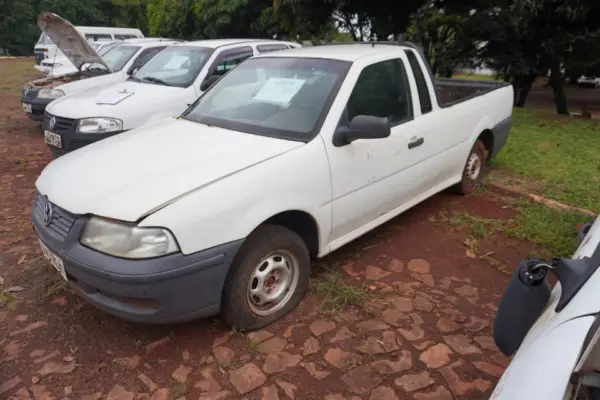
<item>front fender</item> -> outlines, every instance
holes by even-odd
[[[331,188],[328,162],[322,141],[318,138],[293,150],[220,179],[210,184],[182,196],[144,219],[140,224],[146,226],[163,226],[169,228],[175,235],[184,254],[188,254],[247,237],[255,228],[269,218],[282,212],[296,210],[308,213],[316,222],[319,235],[319,254],[323,251],[329,241],[331,226]]]

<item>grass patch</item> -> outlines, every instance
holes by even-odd
[[[590,218],[575,212],[569,212],[553,209],[544,205],[540,204],[523,201],[519,207],[520,212],[516,217],[514,223],[507,226],[504,231],[509,236],[523,240],[527,240],[535,244],[548,253],[541,255],[548,258],[561,256],[571,257],[577,246],[575,231],[575,224],[589,222]]]
[[[506,220],[487,219],[485,218],[475,216],[463,211],[454,211],[451,216],[442,211],[441,218],[443,222],[448,222],[453,226],[461,226],[467,228],[475,239],[480,239],[486,237],[490,234],[501,229],[506,224]]]
[[[563,256],[570,258],[578,246],[574,229],[576,224],[588,222],[592,219],[579,213],[559,210],[525,200],[518,200],[508,203],[520,211],[514,219],[506,220],[488,219],[474,216],[466,212],[454,212],[450,215],[442,213],[440,221],[456,226],[465,227],[471,236],[464,245],[475,253],[477,241],[493,234],[502,233],[509,237],[528,241],[537,247],[541,257],[547,258]]]
[[[328,270],[325,277],[312,280],[312,286],[317,295],[323,298],[321,305],[321,311],[325,313],[336,313],[340,312],[349,306],[364,307],[369,299],[370,294],[365,288],[347,284],[340,276],[338,272]]]
[[[495,81],[499,80],[494,76],[484,75],[473,74],[461,73],[457,73],[452,75],[452,78],[455,79],[473,80],[476,81]]]
[[[498,155],[496,162],[500,167],[508,168],[518,174],[536,181],[541,189],[542,195],[573,206],[585,208],[596,212],[600,211],[600,158],[597,153],[600,146],[600,122],[566,117],[559,117],[550,113],[536,110],[514,108],[513,113],[513,127],[506,145]]]

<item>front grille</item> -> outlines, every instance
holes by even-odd
[[[52,210],[52,215],[48,224],[44,224],[45,210],[45,206],[46,200],[40,193],[36,193],[33,209],[34,218],[43,226],[45,226],[49,233],[62,241],[65,239],[77,218],[77,216],[63,209],[52,203],[50,203]]]
[[[38,94],[38,89],[32,88],[25,89],[25,87],[22,92],[22,94],[23,98],[30,99],[36,98]]]
[[[44,128],[49,130],[55,133],[59,133],[68,132],[72,129],[77,122],[77,119],[72,119],[56,116],[50,115],[52,114],[45,113],[44,118]],[[49,123],[52,117],[56,118],[55,119],[55,123],[54,127],[50,130]]]

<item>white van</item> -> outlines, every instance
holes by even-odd
[[[138,29],[132,28],[94,27],[79,26],[74,28],[80,33],[90,42],[95,42],[121,40],[140,38],[144,37],[143,33]],[[43,30],[38,41],[34,48],[34,54],[36,63],[35,68],[39,70],[43,60],[47,59],[51,59],[57,56],[63,56],[57,46],[49,36]],[[52,14],[50,13],[42,13],[38,19],[38,26],[40,25],[40,21],[43,14]]]
[[[59,155],[82,147],[86,145],[137,127],[181,114],[219,78],[245,60],[255,55],[298,47],[302,47],[297,43],[272,40],[250,39],[216,39],[181,43],[172,45],[161,51],[125,81],[109,86],[97,87],[58,98],[47,105],[43,121],[45,139],[54,155]]]

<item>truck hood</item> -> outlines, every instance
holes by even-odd
[[[118,118],[123,120],[127,126],[127,120],[132,114],[141,113],[152,115],[153,110],[163,109],[165,104],[176,101],[182,102],[181,97],[185,90],[184,88],[142,83],[131,81],[124,81],[108,86],[102,86],[76,93],[53,102],[47,108],[49,113],[63,117],[76,119],[94,116],[100,116]]]
[[[43,12],[38,17],[37,24],[42,31],[46,33],[62,52],[79,71],[82,65],[88,63],[97,63],[102,65],[110,71],[110,69],[103,61],[87,41],[75,28],[70,22],[53,13]]]
[[[45,168],[36,182],[37,189],[54,203],[75,214],[92,214],[115,219],[134,222],[160,208],[191,192],[304,145],[300,142],[289,141],[222,129],[180,119],[168,118],[153,126],[137,129],[102,140],[56,159]]]

